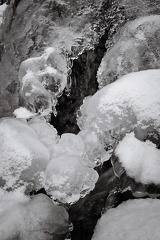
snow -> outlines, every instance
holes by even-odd
[[[71,204],[78,200],[82,195],[83,193],[83,197],[94,188],[95,184],[98,179],[98,174],[94,169],[84,166],[83,165],[83,159],[80,157],[76,155],[68,155],[66,154],[52,159],[47,166],[45,173],[45,182],[44,186],[47,193],[51,195],[53,199],[58,199],[60,202],[69,203]]]
[[[39,139],[34,130],[28,126],[26,121],[18,119],[10,118],[2,118],[0,121],[0,150],[1,154],[0,165],[0,186],[6,189],[10,188],[15,189],[21,184],[30,183],[39,184],[38,176],[41,171],[45,169],[48,163],[50,158],[50,154],[48,150],[42,143]]]
[[[15,109],[13,113],[13,114],[16,118],[20,118],[29,119],[33,117],[34,115],[34,114],[30,112],[30,111],[23,107],[18,107],[20,108]]]
[[[129,176],[134,178],[137,182],[141,182],[142,183],[147,184],[151,183],[160,184],[160,150],[156,148],[156,145],[152,143],[152,142],[148,140],[144,142],[143,142],[139,140],[135,137],[134,133],[129,133],[131,134],[126,134],[126,135],[123,140],[119,143],[115,150],[115,154],[119,159],[126,171]]]
[[[0,24],[2,24],[3,23],[4,13],[6,9],[8,6],[5,2],[4,4],[0,5]]]
[[[82,130],[93,130],[103,138],[111,144],[116,141],[114,139],[118,140],[127,132],[137,129],[137,135],[139,134],[138,138],[143,140],[144,136],[149,132],[155,130],[159,132],[160,128],[160,70],[147,70],[134,73],[128,74],[122,77],[115,82],[108,85],[97,92],[84,103],[81,108],[82,116],[78,120],[79,125]]]
[[[107,240],[105,239],[114,240],[125,240],[123,239],[132,240],[155,240],[159,239],[160,235],[159,229],[160,219],[160,200],[156,199],[140,199],[138,200],[130,200],[121,204],[116,208],[111,209],[106,212],[101,218],[98,222],[93,235],[92,240]]]
[[[53,234],[62,234],[67,232],[68,228],[68,215],[64,208],[55,205],[50,198],[43,194],[39,194],[31,198],[23,194],[22,189],[18,189],[13,192],[0,192],[0,232],[1,240],[7,240],[5,239],[12,240],[17,239],[26,240],[30,239],[31,240],[39,239],[40,240],[46,240],[50,239]]]

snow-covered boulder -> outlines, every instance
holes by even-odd
[[[160,130],[160,70],[146,70],[125,75],[119,79],[115,82],[108,85],[97,92],[91,97],[81,106],[81,110],[82,116],[78,120],[79,127],[83,130],[94,130],[102,141],[106,142],[106,144],[114,146],[115,143],[121,139],[122,139],[125,133],[133,131],[135,132],[137,138],[141,140],[145,140],[149,134],[155,132],[158,137]]]
[[[65,234],[68,230],[68,215],[65,209],[54,204],[50,198],[43,194],[36,195],[31,199],[23,194],[21,191],[17,190],[14,192],[0,192],[0,234],[1,240],[29,240],[27,239],[33,240],[37,239],[42,240],[49,240],[54,237],[55,240],[59,239],[58,236]]]
[[[119,77],[126,74],[133,72],[150,69],[155,69],[160,68],[160,45],[159,41],[160,35],[160,15],[150,15],[150,16],[138,18],[135,20],[127,23],[120,31],[115,38],[113,46],[104,56],[100,65],[97,76],[99,84],[99,89],[110,83],[115,81]],[[137,2],[135,5],[137,8]]]
[[[108,210],[106,213],[104,213],[98,222],[93,235],[92,240],[107,240],[105,239],[114,240],[125,240],[123,239],[132,240],[139,240],[139,239],[143,240],[150,239],[155,240],[159,239],[160,235],[159,229],[160,219],[160,200],[156,199],[147,199],[143,200],[141,199],[139,200],[131,200],[123,203],[116,208]]]

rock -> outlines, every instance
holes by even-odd
[[[159,69],[160,65],[160,53],[159,49],[160,45],[159,43],[160,31],[159,22],[160,24],[160,19],[159,15],[152,15],[150,16],[143,17],[135,20],[126,24],[120,31],[117,35],[115,39],[115,43],[111,49],[106,53],[102,61],[97,74],[99,86],[101,88],[106,85],[115,81],[119,77],[126,74],[143,70],[152,69]]]

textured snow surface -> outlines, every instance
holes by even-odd
[[[142,71],[125,75],[115,82],[103,88],[96,93],[86,101],[84,103],[81,108],[82,116],[78,120],[79,126],[83,129],[92,129],[98,133],[105,136],[106,141],[111,142],[117,137],[133,130],[137,130],[139,139],[144,139],[146,132],[152,131],[154,129],[159,132],[160,124],[160,70],[145,70],[147,71]]]
[[[159,228],[160,222],[160,200],[156,199],[146,199],[144,200],[141,199],[137,200],[130,200],[121,204],[116,208],[108,210],[105,214],[104,213],[99,221],[98,221],[92,240],[107,240],[105,239],[114,240],[156,240],[160,238],[160,232]]]
[[[135,137],[134,133],[129,133],[131,134],[127,134],[125,138],[120,142],[116,148],[115,153],[116,156],[118,156],[119,160],[129,176],[135,178],[136,182],[141,182],[145,184],[151,183],[160,184],[160,150],[156,148],[156,145],[152,143],[152,142],[148,140],[144,142],[141,141],[136,138]]]
[[[33,240],[37,239],[42,240],[48,240],[52,239],[53,235],[66,233],[68,229],[68,215],[64,208],[55,205],[50,198],[43,194],[36,195],[31,199],[23,194],[22,189],[18,189],[13,192],[6,192],[0,191],[0,239],[3,240],[29,240],[27,239]]]

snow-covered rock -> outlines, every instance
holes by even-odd
[[[99,138],[106,142],[109,146],[110,145],[114,146],[115,142],[119,141],[125,134],[127,132],[135,131],[137,139],[144,140],[147,138],[147,135],[155,131],[159,134],[160,130],[160,70],[145,70],[147,71],[142,71],[125,75],[115,82],[108,85],[97,92],[83,104],[81,108],[82,116],[78,120],[79,126],[84,130],[94,130],[98,134]]]
[[[116,208],[108,210],[107,212],[103,214],[101,218],[98,222],[93,235],[92,240],[107,240],[105,239],[114,240],[125,240],[123,239],[132,240],[139,240],[139,239],[143,240],[150,239],[155,240],[159,239],[160,234],[159,230],[160,218],[160,200],[156,199],[147,199],[143,200],[131,200],[123,203]]]
[[[156,184],[160,184],[160,150],[156,148],[156,145],[152,143],[152,142],[148,140],[144,142],[141,141],[136,138],[135,137],[134,133],[131,133],[126,135],[122,141],[118,144],[115,150],[115,154],[119,159],[126,171],[126,172],[129,176],[134,178],[137,182],[140,182],[146,184],[152,183]]]
[[[160,68],[160,50],[159,52],[160,45],[159,41],[160,33],[160,15],[151,15],[149,16],[142,17],[130,22],[129,22],[120,30],[119,34],[115,37],[113,47],[105,54],[98,71],[97,77],[99,84],[99,89],[110,83],[115,81],[119,77],[126,74],[133,72],[149,69],[155,69]]]

